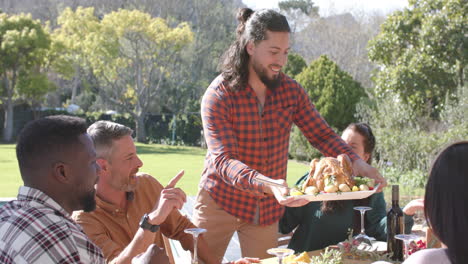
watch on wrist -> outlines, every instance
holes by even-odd
[[[159,229],[159,225],[153,225],[148,222],[149,218],[148,214],[144,214],[141,219],[139,223],[139,226],[144,229],[153,232],[153,233],[158,231]]]

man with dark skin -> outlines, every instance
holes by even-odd
[[[16,149],[19,166],[24,185],[20,187],[17,199],[6,204],[0,208],[0,263],[104,263],[104,259],[101,251],[83,232],[80,226],[71,220],[70,216],[73,210],[93,211],[96,205],[95,198],[95,185],[98,181],[97,172],[101,169],[96,162],[96,153],[91,139],[86,132],[87,125],[83,119],[69,116],[53,116],[44,118],[28,123],[20,135]]]

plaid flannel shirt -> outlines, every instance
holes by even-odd
[[[22,186],[19,190],[17,200],[9,202],[0,208],[0,263],[105,263],[101,250],[87,238],[80,226],[71,220],[68,213],[57,203],[51,198],[39,190]]]
[[[281,86],[274,90],[267,90],[263,112],[259,113],[258,100],[254,91],[249,85],[244,89],[234,92],[226,85],[221,76],[217,77],[208,88],[203,97],[201,107],[201,112],[205,137],[208,148],[203,171],[200,183],[200,187],[208,191],[216,203],[228,213],[246,222],[254,223],[258,214],[258,224],[264,226],[277,222],[283,213],[284,209],[273,196],[263,194],[263,185],[253,180],[258,175],[263,175],[275,179],[286,179],[287,171],[288,152],[290,133],[293,123],[297,125],[311,144],[326,156],[336,156],[342,153],[347,153],[354,162],[358,157],[346,143],[331,129],[312,104],[305,91],[296,81],[281,73]]]

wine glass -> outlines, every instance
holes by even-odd
[[[268,249],[267,252],[269,254],[274,255],[278,257],[278,263],[281,264],[283,263],[283,258],[290,255],[294,253],[294,251],[293,249],[285,248],[270,248],[272,249]]]
[[[367,236],[365,233],[364,216],[365,212],[372,209],[371,207],[363,206],[358,206],[353,208],[354,210],[358,210],[360,211],[361,225],[361,230],[360,234],[357,235],[353,238],[361,243],[363,243],[362,242],[367,244],[370,246],[372,246],[371,241],[374,240],[375,240],[375,238]]]
[[[420,237],[414,234],[398,234],[394,236],[396,239],[403,240],[404,244],[404,257],[405,261],[408,257],[410,255],[408,254],[409,248],[409,244],[410,242],[415,240],[419,238]]]
[[[194,254],[192,259],[191,264],[198,264],[197,247],[198,242],[198,238],[199,234],[206,232],[207,230],[203,228],[189,228],[184,230],[185,233],[188,233],[192,235],[194,239]]]

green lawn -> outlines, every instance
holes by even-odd
[[[196,195],[201,172],[203,167],[204,158],[206,150],[201,148],[160,145],[154,144],[137,144],[138,153],[144,164],[140,171],[147,172],[154,176],[164,185],[181,169],[185,169],[185,175],[179,182],[177,186],[181,187],[188,195]],[[22,184],[16,159],[15,149],[15,145],[11,144],[0,144],[0,169],[1,173],[0,180],[0,197],[16,197],[18,187]],[[290,186],[309,169],[307,164],[290,160],[288,164],[288,183]],[[412,199],[423,196],[424,189],[411,189],[404,186],[400,186],[400,195],[401,197],[400,206],[403,206]],[[391,188],[387,188],[384,190],[386,202],[391,203]]]
[[[154,176],[164,185],[179,171],[185,169],[185,175],[179,182],[177,186],[181,187],[188,195],[196,195],[204,160],[206,150],[194,147],[188,147],[172,146],[152,144],[141,144],[137,143],[137,151],[144,164],[140,171],[147,172]],[[1,173],[0,180],[0,197],[16,197],[18,188],[22,183],[16,159],[15,149],[15,145],[11,144],[0,144],[0,169]],[[288,166],[288,183],[291,185],[308,170],[308,165],[294,161],[289,161]]]

